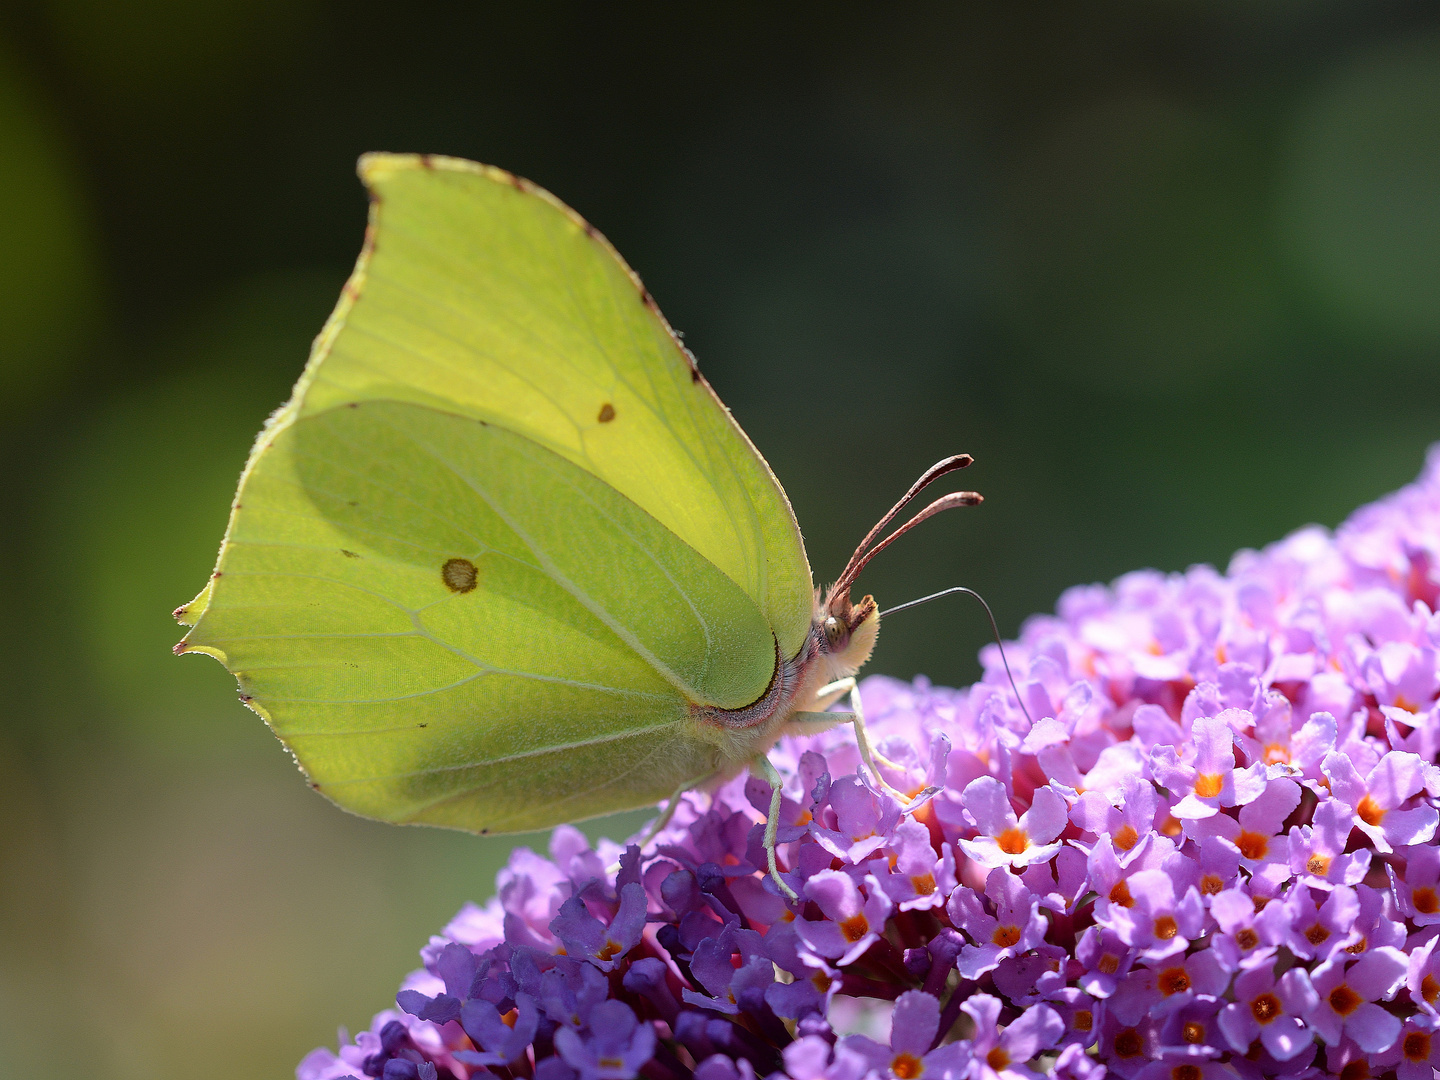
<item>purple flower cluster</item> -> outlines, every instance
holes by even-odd
[[[688,796],[673,822],[645,852],[556,830],[548,859],[517,849],[485,908],[469,905],[422,952],[424,963],[367,1032],[304,1060],[299,1079],[465,1080],[482,1074],[539,1080],[784,1080],[1031,1080],[1037,1071],[1071,1080],[1209,1080],[1257,1077],[1430,1080],[1440,1062],[1440,767],[1440,614],[1440,449],[1417,484],[1358,512],[1334,534],[1309,527],[1261,552],[1240,552],[1225,575],[1203,566],[1175,576],[1146,571],[1064,594],[1054,617],[1033,618],[1007,652],[1025,705],[1022,710],[993,646],[982,652],[986,677],[965,691],[871,677],[860,691],[886,783],[910,797],[903,806],[865,771],[848,728],[779,744],[771,758],[786,779],[779,828],[781,874],[800,899],[790,902],[764,873],[763,822],[772,791],[762,780],[741,776],[710,796]],[[871,1025],[864,1035],[840,1022],[859,1015]]]

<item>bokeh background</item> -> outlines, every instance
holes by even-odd
[[[698,5],[254,0],[11,0],[0,8],[0,896],[0,1073],[31,1078],[283,1078],[303,1053],[386,1004],[421,944],[467,897],[484,898],[510,842],[379,826],[347,817],[313,795],[216,663],[170,655],[179,631],[168,615],[205,581],[251,435],[284,397],[359,248],[366,205],[352,163],[364,149],[441,151],[500,164],[552,189],[605,231],[638,270],[790,491],[819,577],[834,576],[855,541],[921,469],[947,452],[972,451],[984,508],[940,519],[893,549],[862,580],[886,605],[959,582],[984,590],[1008,633],[1067,587],[1146,565],[1177,570],[1345,513],[1411,478],[1440,427],[1440,16],[1433,3],[1245,2]],[[950,600],[888,622],[872,670],[965,683],[986,632],[979,612]]]

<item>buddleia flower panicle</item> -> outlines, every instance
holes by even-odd
[[[1064,593],[1053,616],[1032,618],[1006,650],[1020,700],[993,646],[982,651],[984,678],[962,691],[872,676],[860,688],[884,784],[864,769],[849,729],[781,742],[771,756],[784,780],[778,826],[780,872],[798,898],[789,900],[765,873],[764,820],[772,795],[764,781],[741,776],[710,796],[687,795],[672,822],[644,852],[557,828],[547,856],[515,850],[487,905],[468,905],[421,952],[423,963],[367,1031],[306,1057],[298,1080],[380,1077],[390,1080],[755,1080],[1028,1080],[1040,1073],[1068,1080],[1255,1080],[1259,1077],[1428,1080],[1440,1074],[1440,706],[1440,448],[1417,483],[1357,512],[1333,534],[1314,526],[1232,560],[1228,571],[1142,572]]]

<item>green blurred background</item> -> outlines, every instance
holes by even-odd
[[[1440,426],[1440,13],[1433,3],[1222,3],[698,5],[236,0],[11,0],[0,11],[0,673],[0,1073],[39,1078],[287,1077],[302,1054],[387,1003],[419,947],[466,898],[483,899],[509,844],[356,821],[314,796],[216,663],[172,657],[174,609],[205,581],[249,440],[292,383],[360,245],[366,204],[352,167],[361,150],[425,150],[493,161],[548,186],[606,232],[642,275],[791,493],[819,577],[833,577],[857,538],[928,463],[962,449],[979,459],[966,478],[988,503],[929,525],[876,563],[862,581],[886,605],[959,582],[987,593],[1007,634],[1066,587],[1146,565],[1177,570],[1345,513],[1413,477]],[[985,629],[975,609],[934,605],[888,623],[871,670],[969,682]]]

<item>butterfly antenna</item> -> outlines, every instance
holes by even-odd
[[[1030,715],[1011,671],[994,615],[985,599],[977,592],[967,587],[957,586],[900,604],[881,612],[880,617],[883,620],[891,615],[952,594],[961,593],[969,595],[978,601],[984,609],[990,624],[993,638],[998,648],[1006,674],[1021,710],[1033,728],[1034,722]]]
[[[858,574],[859,569],[856,565],[874,540],[913,499],[930,484],[944,475],[972,465],[974,458],[967,454],[958,454],[941,460],[927,470],[869,532],[855,550],[841,575],[840,580],[849,582]]]

